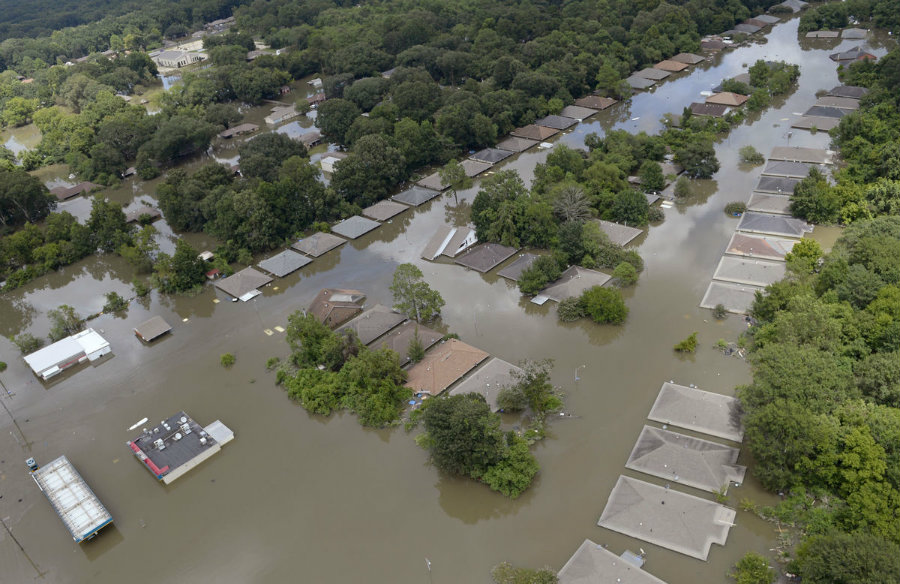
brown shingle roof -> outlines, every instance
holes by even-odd
[[[717,93],[705,99],[707,104],[718,104],[727,106],[736,107],[743,105],[749,98],[743,95],[731,92],[720,92],[722,93]]]
[[[450,339],[426,354],[425,358],[410,369],[406,386],[410,388],[415,392],[421,392],[438,395],[488,357],[488,353],[455,339]]]
[[[334,328],[346,322],[361,312],[365,299],[365,295],[362,291],[347,289],[322,289],[310,305],[308,310],[316,319],[330,327]]]
[[[679,61],[671,60],[664,60],[654,65],[654,68],[670,72],[679,72],[687,69],[689,65],[685,63]]]
[[[520,128],[514,129],[511,133],[512,136],[524,138],[541,141],[551,137],[559,133],[559,130],[543,126],[539,126],[532,124]]]
[[[723,117],[727,110],[727,106],[719,104],[712,104],[695,102],[690,105],[691,112],[695,115],[718,117]]]

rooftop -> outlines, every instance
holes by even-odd
[[[294,249],[312,257],[316,258],[341,245],[347,242],[346,240],[330,233],[321,232],[317,232],[309,236],[298,241],[290,246]]]
[[[142,323],[134,329],[135,334],[142,340],[146,342],[150,342],[173,329],[162,317],[157,315]]]
[[[408,209],[408,206],[395,202],[387,200],[382,200],[366,208],[362,212],[363,215],[369,218],[380,221],[386,221]]]
[[[690,106],[691,112],[695,115],[701,116],[720,117],[724,116],[728,109],[726,105],[711,103],[692,102]]]
[[[859,99],[846,97],[828,96],[823,96],[817,100],[815,106],[830,107],[852,110],[857,110],[860,105]]]
[[[806,116],[810,116],[831,118],[835,118],[839,119],[852,112],[843,108],[814,105],[807,110],[804,114]]]
[[[380,304],[376,304],[337,329],[339,331],[352,330],[356,333],[362,344],[368,345],[405,321],[407,316]]]
[[[703,308],[712,309],[721,304],[729,312],[739,314],[747,314],[752,306],[757,291],[762,292],[761,288],[715,281],[712,281],[708,287],[706,292],[699,306]]]
[[[147,217],[150,221],[154,221],[162,216],[161,212],[157,209],[146,205],[142,205],[126,213],[126,223],[134,223],[140,221],[143,217]]]
[[[114,521],[112,517],[78,472],[64,455],[56,459],[32,472],[32,477],[68,530],[77,543],[93,537],[101,529]]]
[[[761,233],[779,236],[784,236],[802,238],[805,233],[812,231],[812,226],[801,219],[780,215],[776,215],[752,212],[745,212],[742,217],[737,229],[743,231],[754,233]]]
[[[766,286],[784,278],[786,271],[786,266],[785,262],[763,260],[751,258],[745,258],[726,255],[721,258],[713,277],[716,280],[759,286]]]
[[[864,39],[868,35],[868,31],[866,29],[856,28],[850,28],[844,29],[841,33],[841,37],[844,39],[848,39],[855,40]]]
[[[368,344],[371,349],[376,350],[383,348],[388,348],[400,355],[400,362],[403,366],[410,361],[409,354],[409,345],[417,333],[422,347],[426,351],[443,338],[443,334],[410,320],[393,329],[383,336]]]
[[[460,257],[455,259],[456,263],[475,270],[479,272],[484,273],[489,271],[516,253],[517,249],[510,247],[494,243],[484,243],[474,247]]]
[[[108,350],[110,344],[91,327],[80,332],[43,347],[28,355],[24,356],[25,361],[36,375],[46,379],[58,373],[62,370],[85,358],[89,355],[101,351]]]
[[[789,195],[753,192],[747,204],[747,209],[756,212],[791,215],[791,203]]]
[[[454,228],[447,241],[440,253],[448,257],[454,258],[477,242],[474,230],[467,226]]]
[[[513,155],[513,152],[504,149],[492,148],[486,148],[468,157],[472,160],[483,162],[491,164],[495,164]]]
[[[436,191],[442,191],[447,189],[449,185],[444,185],[443,181],[441,180],[439,172],[435,172],[415,182],[421,187],[422,187]]]
[[[522,152],[538,144],[539,141],[525,138],[521,138],[513,136],[509,136],[497,144],[497,148],[515,153]]]
[[[586,539],[558,573],[558,584],[604,584],[608,583],[625,584],[665,584],[665,582],[641,569],[590,540]]]
[[[660,81],[669,77],[672,73],[653,67],[650,67],[634,72],[632,76],[646,79],[654,81]]]
[[[753,235],[735,231],[726,249],[726,253],[733,255],[783,261],[787,253],[789,253],[798,240],[767,236]]]
[[[425,357],[409,369],[407,382],[405,385],[417,393],[427,393],[434,396],[438,395],[445,390],[484,360],[489,357],[488,353],[467,344],[457,339],[449,339],[426,353]]]
[[[283,277],[307,265],[314,260],[290,250],[285,250],[276,255],[258,263],[258,267],[278,277]]]
[[[468,178],[473,178],[491,168],[492,164],[469,159],[461,161],[459,164]]]
[[[518,381],[516,375],[524,372],[521,368],[498,358],[490,358],[487,362],[468,377],[456,385],[449,393],[453,395],[469,393],[477,393],[483,396],[493,412],[498,410],[497,397],[501,388],[515,385]]]
[[[779,22],[781,19],[777,16],[764,14],[753,17],[754,20],[758,20],[765,23],[770,25]]]
[[[564,130],[577,124],[578,120],[567,117],[556,115],[549,115],[536,121],[535,125],[543,127],[547,127],[559,130]]]
[[[705,99],[707,104],[718,104],[733,107],[737,107],[742,105],[749,99],[747,96],[731,92],[719,92]]]
[[[331,228],[333,232],[350,239],[355,239],[379,227],[381,225],[377,222],[358,215],[354,215],[338,223]]]
[[[548,300],[559,302],[567,298],[581,295],[586,290],[595,286],[601,286],[610,280],[610,276],[601,272],[575,266],[571,266],[563,272],[560,278],[548,286],[532,299],[532,303],[543,304]]]
[[[252,132],[258,129],[258,125],[250,123],[245,123],[229,128],[218,134],[220,138],[230,138],[234,136],[246,133]]]
[[[662,386],[647,419],[738,442],[742,441],[744,430],[740,419],[741,409],[737,398],[680,385],[667,381]]]
[[[643,233],[643,230],[603,220],[595,220],[600,229],[609,237],[610,241],[618,245],[623,246],[629,243]]]
[[[842,85],[831,89],[828,93],[828,95],[838,97],[844,97],[860,99],[861,98],[868,94],[869,90],[867,88],[856,86],[850,86]]]
[[[58,200],[63,201],[78,195],[102,188],[102,186],[88,181],[84,181],[70,187],[61,186],[50,189],[50,193],[56,196]]]
[[[734,30],[740,33],[753,34],[759,31],[763,27],[745,22],[735,25],[733,29]]]
[[[840,122],[840,118],[817,116],[811,116],[805,115],[793,121],[791,127],[799,129],[812,129],[814,126],[817,130],[828,131],[838,126]]]
[[[209,428],[203,428],[182,410],[151,428],[145,428],[137,438],[127,443],[135,455],[157,479],[169,484],[220,450],[221,446],[233,437],[233,433],[218,421],[218,426],[224,428],[225,432],[213,434]]]
[[[414,206],[418,206],[440,195],[440,191],[414,186],[393,196],[392,199],[396,201]]]
[[[806,38],[839,38],[839,31],[825,30],[818,30],[816,31],[811,31],[806,33]]]
[[[549,127],[532,124],[514,129],[510,134],[515,137],[530,139],[530,140],[543,141],[559,133],[560,131]]]
[[[618,102],[618,100],[612,98],[595,95],[590,95],[575,100],[574,103],[576,106],[599,110],[604,110]]]
[[[598,522],[599,526],[705,561],[713,543],[724,545],[736,515],[735,511],[717,503],[628,477],[620,475]]]
[[[272,278],[258,271],[251,267],[248,267],[227,278],[215,280],[215,286],[233,297],[245,301],[250,299],[259,294],[258,288],[263,286],[273,281]]]
[[[802,180],[798,178],[776,177],[762,175],[759,180],[757,185],[754,190],[764,192],[780,194],[792,194],[795,186]]]
[[[861,46],[857,46],[845,51],[836,53],[829,56],[832,60],[837,62],[844,61],[853,61],[867,59],[875,60],[876,58],[874,55],[866,51]]]
[[[804,178],[808,176],[811,165],[807,163],[803,163],[791,161],[775,160],[769,160],[761,174],[776,176],[780,176],[792,178]]]
[[[430,261],[434,261],[445,249],[450,239],[455,233],[457,229],[445,224],[437,227],[432,237],[424,249],[421,257]]]
[[[626,463],[626,468],[644,473],[676,483],[715,493],[727,488],[731,482],[742,484],[747,468],[736,464],[739,454],[739,449],[706,440],[645,425]]]
[[[327,288],[320,291],[309,306],[308,311],[320,322],[334,328],[346,322],[361,312],[366,298],[365,294],[361,291],[349,289],[333,289]]]
[[[517,282],[521,276],[522,272],[531,266],[538,255],[530,253],[519,254],[515,261],[496,273],[500,276]]]
[[[688,68],[689,64],[680,61],[672,60],[664,60],[655,64],[654,68],[669,72],[679,72],[684,70]]]
[[[691,53],[680,53],[670,58],[671,60],[690,65],[695,65],[705,60],[705,58],[699,55]]]
[[[597,113],[597,109],[576,105],[571,105],[564,107],[560,114],[561,116],[581,121]]]

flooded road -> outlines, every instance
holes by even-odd
[[[491,567],[501,561],[559,569],[586,537],[616,552],[646,550],[646,570],[671,584],[725,581],[730,566],[749,549],[768,555],[775,542],[772,526],[740,510],[726,547],[713,546],[705,563],[596,527],[597,520],[620,473],[660,482],[623,468],[662,383],[669,380],[727,394],[750,379],[746,363],[711,349],[717,339],[735,340],[746,324],[736,316],[718,322],[697,306],[737,222],[721,211],[727,201],[746,201],[761,169],[739,168],[736,150],[747,143],[764,153],[787,142],[788,118],[815,103],[815,92],[838,84],[830,46],[801,50],[794,20],[774,27],[765,44],[745,47],[609,110],[558,140],[579,147],[587,132],[620,128],[655,131],[663,113],[679,111],[702,92],[759,58],[784,59],[802,65],[798,89],[777,108],[736,129],[716,148],[723,169],[689,203],[667,210],[665,222],[652,228],[639,245],[647,267],[636,287],[625,292],[630,315],[623,327],[557,323],[555,308],[530,305],[508,281],[449,264],[424,262],[417,257],[438,225],[464,217],[478,186],[460,194],[460,205],[447,196],[395,217],[392,222],[275,282],[251,303],[233,303],[210,286],[194,297],[151,296],[131,303],[126,317],[104,315],[90,323],[110,341],[114,355],[43,384],[31,374],[8,339],[0,337],[0,354],[10,367],[0,378],[13,397],[0,397],[15,419],[0,411],[0,515],[23,549],[0,529],[0,567],[3,582],[86,582],[281,583],[286,582],[487,583]],[[475,482],[443,476],[427,463],[426,455],[402,429],[365,430],[352,415],[314,417],[290,402],[265,369],[266,358],[288,354],[282,333],[265,334],[327,286],[356,288],[368,292],[368,303],[392,304],[388,287],[396,264],[413,261],[446,300],[442,323],[467,342],[505,360],[554,358],[553,380],[566,394],[566,417],[551,424],[549,437],[535,450],[542,469],[533,487],[512,502]],[[46,309],[67,302],[84,315],[99,309],[106,291],[127,289],[132,275],[119,258],[91,258],[0,297],[0,333],[7,336],[22,330],[47,334]],[[183,408],[202,425],[220,418],[237,437],[216,456],[169,487],[155,481],[124,445],[135,434],[126,429],[145,416],[156,422]],[[43,463],[65,453],[113,515],[116,525],[88,544],[75,545],[27,473],[23,460],[31,455]],[[174,326],[173,334],[144,347],[131,332],[135,325],[158,313]],[[766,504],[774,501],[752,479],[728,492],[733,508],[745,497]],[[152,184],[127,182],[110,197],[127,204],[153,194]],[[547,151],[521,154],[502,168],[516,168],[527,182]],[[701,347],[695,355],[678,356],[671,345],[697,330]],[[790,145],[827,147],[828,135],[794,131]],[[219,355],[231,351],[238,361],[229,371],[219,365]],[[203,235],[190,240],[201,248]]]

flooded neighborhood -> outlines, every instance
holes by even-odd
[[[748,202],[765,168],[742,163],[738,150],[749,144],[766,157],[782,146],[832,150],[829,133],[791,127],[827,91],[842,84],[832,54],[861,45],[879,59],[895,46],[887,31],[869,31],[865,39],[809,38],[798,31],[799,15],[781,15],[778,21],[727,51],[702,53],[706,59],[590,116],[535,146],[487,167],[468,188],[446,190],[417,206],[402,204],[362,223],[332,228],[347,241],[319,254],[300,248],[267,265],[257,265],[289,248],[253,255],[253,267],[275,275],[228,294],[215,279],[192,295],[134,294],[135,267],[117,254],[94,254],[0,294],[0,354],[9,367],[0,374],[0,519],[0,582],[490,582],[492,568],[501,562],[559,571],[587,539],[618,556],[632,551],[648,574],[670,584],[727,581],[734,564],[750,550],[771,558],[784,544],[773,525],[743,504],[774,505],[781,499],[746,471],[752,462],[739,433],[677,422],[679,413],[658,413],[662,389],[699,390],[730,398],[753,378],[739,339],[752,323],[744,306],[719,319],[701,305],[714,277],[737,289],[743,277],[723,275],[722,259],[743,217],[722,212],[727,203]],[[720,168],[711,178],[694,180],[690,196],[653,202],[664,214],[625,246],[638,252],[645,266],[636,285],[622,290],[629,317],[621,326],[558,320],[555,301],[538,304],[499,274],[532,248],[465,266],[432,249],[433,262],[422,258],[435,235],[467,228],[481,183],[500,171],[515,170],[529,188],[536,170],[559,145],[585,150],[587,136],[619,130],[659,134],[667,117],[705,99],[718,84],[747,72],[759,59],[799,66],[797,84],[714,143]],[[346,410],[326,417],[308,412],[287,396],[268,360],[291,357],[285,331],[291,314],[309,308],[323,289],[360,291],[364,308],[395,305],[390,285],[399,265],[413,263],[446,303],[429,328],[483,351],[472,371],[489,357],[513,364],[552,359],[551,381],[563,397],[563,407],[549,416],[545,437],[532,448],[541,470],[525,493],[512,500],[472,480],[440,472],[404,425],[365,428]],[[65,304],[84,316],[101,313],[110,291],[128,299],[127,311],[99,314],[85,324],[108,344],[109,353],[43,379],[22,357],[12,338],[24,332],[46,338],[52,324],[47,312]],[[93,540],[75,544],[23,462],[31,457],[43,466],[64,455],[114,521],[101,527]],[[238,143],[272,131],[297,139],[317,131],[314,112],[275,124],[265,122],[277,103],[265,103],[242,110],[242,123],[259,126],[246,135],[214,139],[208,150],[191,155],[178,167],[192,171],[213,160],[230,166],[239,164]],[[615,515],[612,502],[632,488],[650,500],[659,495],[671,514],[687,504],[701,543],[642,531],[627,514]],[[720,484],[682,480],[664,461],[638,457],[636,443],[655,440],[719,452],[727,493],[718,493]],[[151,180],[132,175],[98,193],[129,212],[145,205],[159,209],[157,191],[167,175]],[[163,217],[154,222],[160,251],[172,254],[179,238],[199,250],[214,250],[224,243],[204,232],[175,232]],[[29,125],[3,131],[0,140],[16,154],[37,146],[41,133]],[[48,188],[76,185],[67,165],[57,164],[32,171]],[[61,201],[57,208],[85,222],[92,212],[89,194]],[[793,239],[810,238],[830,250],[842,229],[818,225]],[[290,104],[316,94],[305,76],[278,101]],[[338,146],[310,140],[310,159],[315,165]],[[673,345],[696,331],[699,345],[692,354],[673,351]],[[404,191],[440,168],[421,171],[393,192]],[[504,428],[521,431],[522,419],[504,413]],[[752,273],[743,297],[761,288]],[[707,533],[706,512],[722,533]],[[235,358],[228,368],[219,363],[225,353]],[[158,447],[173,426],[178,434]],[[689,418],[707,410],[691,406]]]

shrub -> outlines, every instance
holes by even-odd
[[[7,363],[2,361],[0,361],[0,373],[4,372],[7,368]]]
[[[726,214],[733,216],[739,216],[746,212],[747,208],[746,204],[742,202],[732,202],[725,205],[724,210]]]
[[[425,352],[423,345],[418,334],[418,327],[416,327],[413,338],[409,342],[407,354],[412,363],[416,363],[420,361],[424,358]]]
[[[580,297],[572,297],[561,300],[558,305],[557,312],[559,320],[563,322],[572,322],[584,317],[585,313],[581,301]]]
[[[126,308],[128,304],[128,301],[114,291],[106,294],[106,302],[103,308],[103,312],[117,312]]]
[[[674,192],[674,196],[678,199],[682,199],[688,197],[692,194],[691,184],[689,179],[683,175],[679,176],[675,183]]]
[[[266,370],[272,370],[276,368],[280,365],[281,360],[277,357],[272,357],[267,360],[266,365]]]
[[[766,558],[754,552],[748,552],[745,556],[738,561],[734,567],[734,571],[729,575],[735,580],[737,584],[772,584],[776,579],[776,572],[769,567],[768,562]]]
[[[552,256],[544,255],[535,259],[531,266],[523,271],[518,282],[519,288],[522,293],[528,295],[535,295],[549,283],[558,279],[562,273],[558,261]]]
[[[745,163],[757,165],[765,163],[765,157],[751,145],[748,145],[740,148],[739,152],[740,160]]]
[[[229,353],[221,354],[220,362],[223,367],[229,368],[234,365],[236,360],[233,354]]]
[[[137,279],[134,279],[132,282],[134,292],[137,297],[144,297],[149,293],[151,289],[149,286]]]
[[[697,338],[698,332],[693,332],[692,334],[678,343],[673,347],[675,351],[679,352],[690,353],[695,353],[698,343]]]
[[[724,305],[720,303],[715,306],[713,310],[713,316],[718,320],[724,319],[727,315],[727,310]]]
[[[628,313],[628,309],[625,305],[622,295],[619,290],[594,286],[583,293],[581,297],[581,303],[584,311],[594,322],[601,323],[620,324],[624,322]]]
[[[649,207],[648,214],[648,221],[652,223],[658,222],[664,220],[665,216],[664,212],[661,208],[657,206]]]
[[[622,287],[626,287],[634,285],[637,282],[639,275],[635,267],[629,263],[623,261],[615,267],[612,274],[618,286]]]

